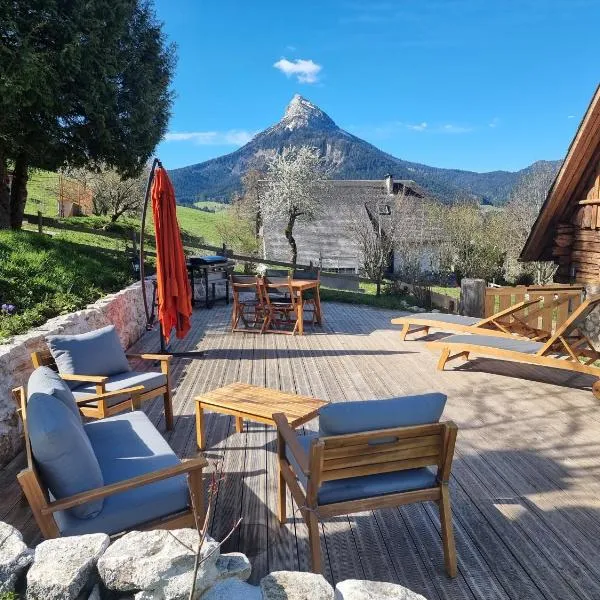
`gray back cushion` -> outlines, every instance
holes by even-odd
[[[27,387],[28,398],[37,393],[41,393],[53,396],[71,410],[76,417],[81,422],[80,412],[77,406],[75,398],[71,390],[65,381],[61,379],[59,374],[55,371],[48,367],[43,366],[34,370],[29,379]]]
[[[31,395],[27,404],[27,425],[32,451],[44,483],[54,498],[59,499],[96,488],[104,485],[102,473],[97,459],[80,420],[63,402],[52,396],[38,392]],[[72,515],[81,519],[93,518],[99,514],[103,506],[103,499],[69,509]]]
[[[438,422],[443,412],[447,398],[445,394],[437,393],[426,394],[377,400],[336,403],[329,404],[319,410],[319,420],[320,434],[325,436],[356,433],[367,431],[406,426],[413,426]]]
[[[110,325],[87,333],[74,335],[53,335],[46,338],[49,349],[61,373],[88,375],[104,375],[108,376],[131,370],[114,326]],[[80,382],[69,382],[68,386],[72,389],[77,386]]]

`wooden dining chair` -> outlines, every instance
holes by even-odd
[[[258,324],[262,325],[265,318],[265,313],[262,301],[261,280],[255,276],[245,275],[239,275],[231,274],[231,283],[233,298],[233,305],[231,327],[231,332],[248,332],[261,333],[261,328],[257,328]],[[243,324],[243,327],[239,327],[240,320]]]
[[[317,319],[318,303],[318,288],[305,290],[302,295],[302,301],[303,305],[302,308],[306,313],[307,309],[311,318],[311,323],[314,325]],[[320,285],[320,269],[303,269],[294,271],[293,276],[294,279],[317,281]]]
[[[277,280],[272,281],[267,277],[262,278],[260,287],[262,295],[262,303],[265,313],[265,317],[261,331],[264,332],[269,331],[279,333],[295,334],[298,329],[298,312],[301,308],[300,304],[291,284],[291,277],[288,276],[285,281]],[[292,326],[291,331],[283,328],[285,326]]]

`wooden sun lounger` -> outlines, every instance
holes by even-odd
[[[418,313],[392,319],[392,324],[403,325],[400,339],[404,341],[409,333],[423,332],[426,336],[431,328],[449,332],[466,333],[480,333],[485,335],[502,337],[518,335],[536,340],[548,339],[551,333],[532,327],[518,317],[517,313],[531,306],[541,302],[542,298],[536,298],[517,303],[484,319],[459,315],[440,313]]]
[[[441,347],[441,353],[438,365],[438,370],[443,370],[447,362],[459,358],[469,359],[470,354],[474,354],[568,370],[600,377],[600,367],[593,364],[600,359],[600,354],[594,347],[589,339],[578,329],[578,325],[600,302],[600,294],[583,302],[557,331],[544,342],[514,337],[499,338],[482,333],[473,335],[452,335],[439,341],[429,342],[428,347],[436,349]],[[595,382],[594,393],[598,395],[600,388]]]

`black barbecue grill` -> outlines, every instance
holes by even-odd
[[[192,298],[192,305],[196,305],[195,292],[195,273],[203,280],[205,291],[205,308],[211,308],[216,299],[216,283],[225,280],[225,301],[229,305],[229,276],[233,272],[236,262],[224,256],[191,256],[187,258],[186,263],[191,286]]]

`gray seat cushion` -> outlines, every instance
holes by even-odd
[[[114,391],[130,387],[144,385],[144,391],[148,391],[159,387],[166,384],[167,379],[165,375],[159,372],[148,372],[126,371],[127,372],[111,375],[105,385],[106,391]],[[79,385],[73,389],[74,398],[81,399],[96,394],[95,384],[85,384]],[[128,396],[117,396],[107,400],[107,405],[112,406],[124,400]],[[92,406],[98,403],[91,403],[87,406]]]
[[[510,351],[514,351],[529,354],[534,354],[540,350],[544,345],[544,343],[509,337],[496,337],[481,335],[453,335],[443,339],[443,343],[454,344],[466,344],[483,346]]]
[[[98,460],[106,485],[180,464],[179,459],[143,412],[136,411],[85,424],[85,429]],[[67,513],[57,513],[55,517],[62,535],[73,535],[101,532],[112,534],[133,528],[146,522],[186,509],[189,497],[186,477],[182,475],[140,487],[106,498],[101,512],[93,519],[84,520],[75,518]]]
[[[322,483],[317,494],[318,503],[321,505],[381,496],[388,494],[417,490],[433,487],[437,485],[436,475],[428,468],[417,468],[402,471],[342,479]],[[287,446],[286,454],[301,484],[306,490],[307,478],[301,471],[294,457]],[[301,445],[308,455],[311,442],[317,435],[305,435],[298,438]]]
[[[443,393],[429,393],[425,394],[378,400],[332,403],[327,405],[319,410],[319,424],[321,435],[327,436],[344,434],[406,426],[413,426],[430,423],[438,422],[443,412],[447,398]]]
[[[32,451],[44,482],[53,497],[59,499],[100,487],[104,484],[101,469],[91,444],[79,418],[61,400],[46,394],[38,392],[32,394],[27,403],[27,422]],[[104,501],[101,499],[70,509],[65,514],[84,522],[100,513]]]
[[[62,402],[77,418],[81,423],[81,415],[73,394],[67,383],[63,380],[57,372],[50,368],[45,366],[37,368],[33,371],[28,381],[27,388],[28,399],[35,393],[41,393],[49,395]]]
[[[60,373],[88,375],[111,375],[128,371],[130,367],[114,326],[110,325],[87,333],[74,335],[57,335],[47,336],[46,341]],[[68,382],[71,389],[77,386],[78,382]]]
[[[437,313],[418,313],[405,318],[409,319],[412,322],[417,322],[420,320],[431,320],[438,321],[443,324],[453,325],[453,324],[465,326],[471,326],[481,321],[482,319],[476,317],[472,317],[453,314]]]

